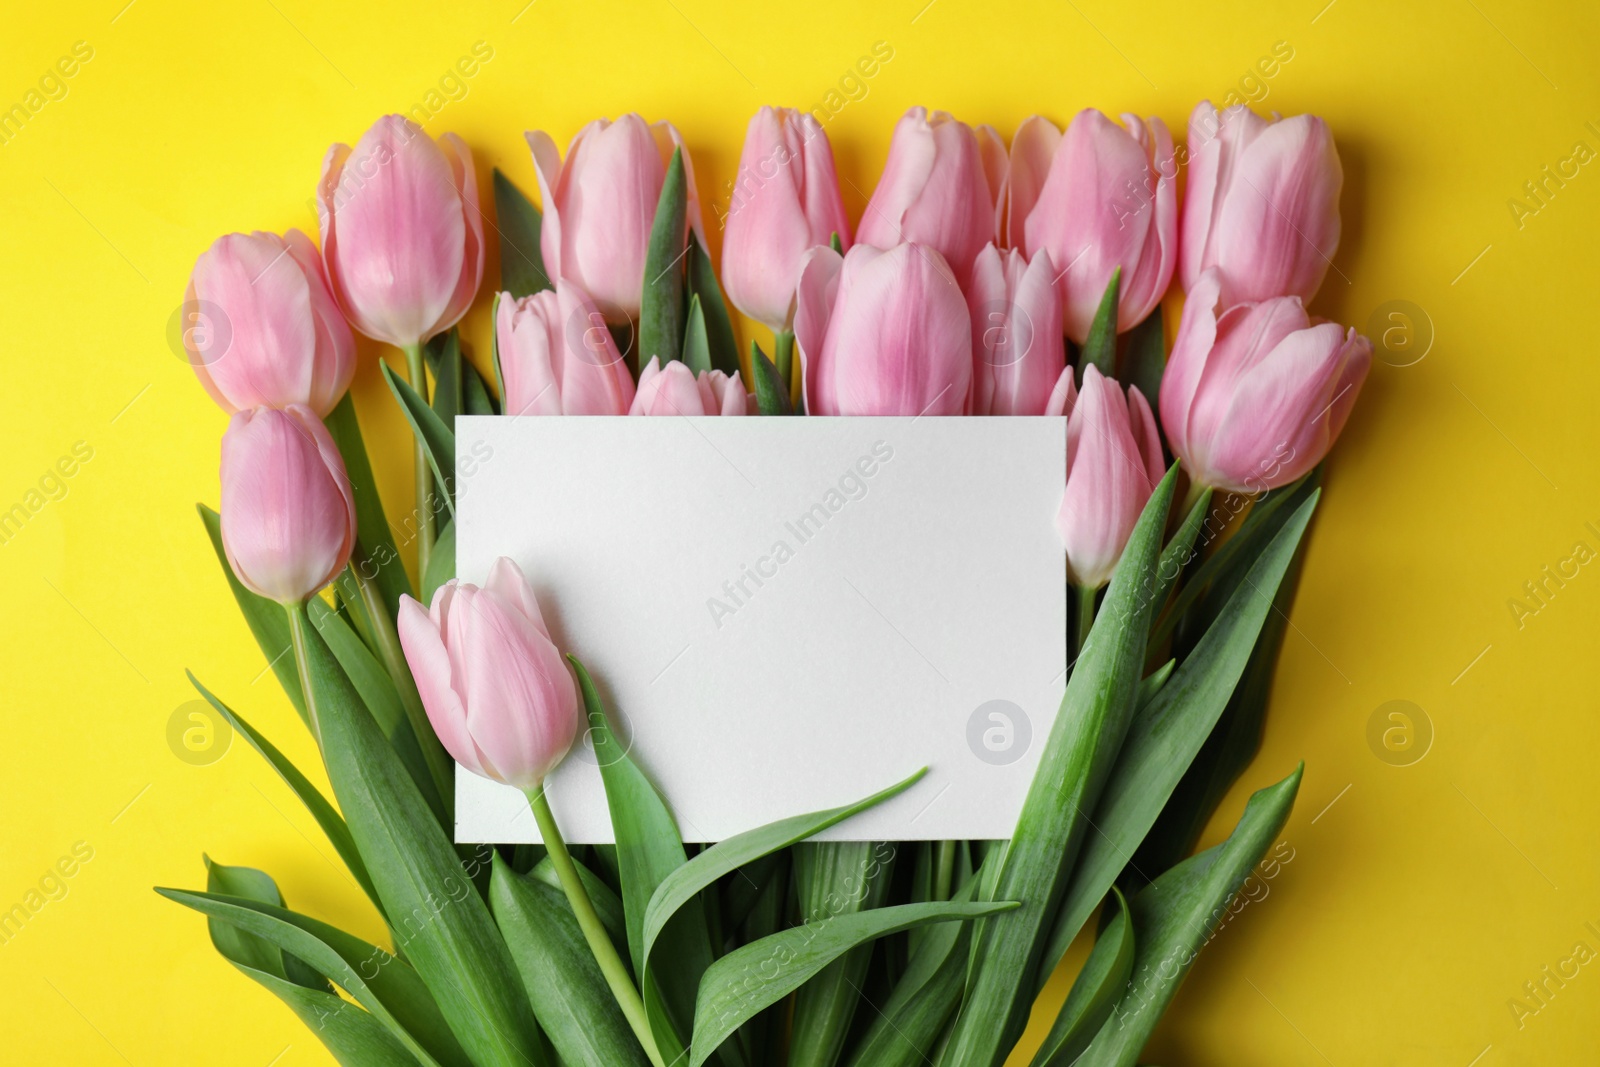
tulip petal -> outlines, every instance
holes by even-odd
[[[524,134],[532,156],[541,197],[540,244],[541,258],[553,280],[563,277],[561,254],[562,246],[562,231],[560,203],[556,194],[562,174],[562,163],[556,144],[548,134],[542,131],[529,131]]]
[[[1061,131],[1044,116],[1034,115],[1024,120],[1012,141],[1007,179],[1007,201],[1002,242],[1030,254],[1025,238],[1025,221],[1037,203],[1050,171],[1053,159],[1062,141]]]
[[[478,748],[467,729],[465,707],[455,687],[453,665],[438,629],[427,611],[408,595],[402,595],[397,618],[398,636],[430,723],[441,743],[454,760],[476,774],[488,777]]]
[[[795,336],[801,362],[802,381],[807,410],[816,415],[834,415],[832,383],[820,362],[839,287],[844,258],[827,246],[818,246],[807,253],[802,262],[796,296]]]

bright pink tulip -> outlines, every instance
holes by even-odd
[[[1123,115],[1126,130],[1095,109],[1081,111],[1061,136],[1049,122],[1037,116],[1024,122],[1012,144],[1007,228],[1010,239],[1030,257],[1047,249],[1062,273],[1067,336],[1082,344],[1115,268],[1121,267],[1117,330],[1127,331],[1147,317],[1167,290],[1177,259],[1177,222],[1174,151],[1170,135],[1161,119]]]
[[[729,299],[745,314],[778,331],[790,328],[801,259],[812,246],[827,244],[836,232],[845,248],[850,247],[850,228],[841,197],[831,146],[819,123],[811,114],[793,109],[764,107],[750,120],[726,223],[722,255],[723,281]]]
[[[196,374],[209,394],[228,413],[261,406],[280,408],[302,403],[324,417],[346,392],[355,369],[354,339],[331,294],[318,253],[304,233],[293,229],[283,236],[263,232],[230,234],[218,239],[196,262],[186,296],[186,308],[195,318],[183,339]]]
[[[1042,415],[1065,366],[1061,296],[1055,281],[1056,270],[1047,251],[1036,254],[1030,265],[1016,249],[1000,250],[991,244],[978,257],[967,293],[972,322],[974,360],[973,413],[981,415]]]
[[[750,410],[750,396],[744,390],[740,375],[736,371],[731,377],[718,370],[702,371],[697,377],[682,361],[672,360],[663,367],[657,357],[653,357],[640,374],[638,386],[629,414],[666,416],[675,415],[748,415]]]
[[[340,453],[317,415],[304,405],[292,405],[284,409],[260,408],[235,412],[223,438],[221,452],[221,539],[232,570],[245,587],[261,596],[284,603],[300,603],[330,583],[347,564],[355,541],[356,523],[352,493]]]
[[[964,284],[980,251],[996,237],[996,206],[1004,176],[994,172],[1004,150],[994,129],[982,125],[976,131],[947,113],[918,107],[910,109],[897,123],[883,173],[866,208],[857,232],[857,242],[883,248],[911,242],[939,251],[957,278]]]
[[[689,153],[676,127],[664,121],[650,125],[632,112],[613,122],[603,119],[589,123],[573,138],[564,163],[552,138],[541,130],[526,133],[535,166],[543,205],[541,247],[543,262],[552,279],[565,278],[578,282],[612,323],[637,318],[640,313],[647,246],[665,175],[674,149],[681,149],[687,188],[687,218],[703,245],[705,240]]]
[[[325,158],[319,190],[319,213],[324,259],[337,301],[357,331],[396,346],[416,345],[456,324],[470,305],[482,276],[484,260],[483,223],[471,153],[455,134],[446,134],[436,143],[415,123],[397,114],[380,118],[352,148],[343,144],[332,145]]]
[[[1323,279],[1340,240],[1339,198],[1343,173],[1329,128],[1319,117],[1305,114],[1271,122],[1240,104],[1219,113],[1207,100],[1196,106],[1189,123],[1190,161],[1184,207],[1180,265],[1184,288],[1193,288],[1204,269],[1218,270],[1224,306],[1292,295],[1310,301]]]
[[[482,588],[452,580],[436,590],[429,610],[408,596],[401,596],[397,631],[428,717],[443,746],[458,763],[480,776],[528,790],[538,787],[571,748],[578,729],[578,698],[574,680],[549,634],[533,592],[514,561],[500,557]]]
[[[1234,492],[1255,493],[1285,485],[1299,478],[1323,459],[1343,428],[1371,364],[1372,346],[1368,339],[1331,321],[1309,319],[1297,295],[1235,306],[1220,312],[1220,279],[1215,271],[1206,271],[1189,292],[1161,388],[1160,407],[1169,444],[1197,483]]]
[[[904,243],[886,251],[859,243],[843,258],[827,247],[812,249],[803,265],[797,300],[795,335],[801,355],[807,412],[814,415],[964,415],[969,407],[973,367],[971,323],[966,301],[943,257],[932,248]]]
[[[506,414],[626,415],[635,395],[634,382],[597,307],[574,282],[562,280],[555,287],[517,300],[508,293],[499,294],[496,318],[496,337],[506,396]]]
[[[1058,528],[1066,547],[1069,574],[1073,583],[1081,588],[1098,588],[1110,578],[1146,502],[1164,474],[1161,446],[1152,410],[1138,389],[1130,386],[1126,399],[1120,386],[1091,365],[1085,369],[1082,390],[1070,412],[1067,430],[1067,482],[1058,518]]]

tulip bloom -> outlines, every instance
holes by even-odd
[[[496,317],[496,339],[505,392],[505,414],[626,415],[635,395],[634,382],[597,307],[574,282],[559,281],[555,290],[544,290],[518,300],[506,292],[499,295]]]
[[[1048,252],[1039,252],[1029,264],[1015,248],[1002,251],[990,244],[977,259],[967,297],[972,321],[974,364],[973,413],[981,415],[1042,415],[1065,366],[1061,298],[1056,282],[1056,270]]]
[[[795,335],[801,354],[807,412],[814,415],[955,415],[967,413],[973,370],[971,323],[966,301],[942,255],[918,244],[902,244],[886,251],[859,243],[843,258],[826,246],[811,250],[802,270],[798,294]]]
[[[1067,483],[1056,523],[1066,548],[1069,576],[1079,588],[1095,589],[1109,581],[1142,510],[1164,473],[1161,446],[1152,410],[1138,389],[1130,386],[1126,399],[1120,386],[1091,365],[1085,369],[1082,391],[1071,408],[1067,429]]]
[[[452,580],[438,589],[428,610],[409,596],[402,596],[398,617],[398,635],[430,722],[444,747],[458,763],[480,776],[528,790],[536,788],[569,751],[578,729],[578,694],[572,677],[550,637],[533,592],[514,561],[502,556],[494,564],[482,588]]]
[[[483,223],[471,153],[458,137],[447,133],[435,143],[413,122],[397,114],[380,118],[353,147],[337,143],[328,150],[318,191],[323,257],[337,302],[358,332],[401,348],[417,345],[454,325],[468,309],[481,279],[484,261]]]
[[[230,565],[239,582],[258,595],[287,604],[299,604],[331,582],[345,566],[355,543],[356,525],[353,498],[340,453],[316,414],[301,404],[279,410],[264,407],[235,413],[223,438],[221,453],[221,539]]]
[[[740,161],[737,182],[726,220],[722,254],[723,282],[729,299],[745,314],[778,331],[787,330],[792,322],[797,281],[802,259],[811,247],[828,244],[835,232],[848,249],[851,231],[841,198],[831,146],[819,123],[811,114],[792,109],[764,107],[750,121]]]
[[[1298,479],[1324,458],[1345,424],[1371,363],[1372,345],[1368,339],[1329,321],[1309,319],[1297,295],[1235,306],[1219,313],[1221,281],[1215,270],[1203,273],[1189,293],[1161,388],[1160,409],[1170,445],[1196,483],[1243,494],[1273,489]]]
[[[331,294],[318,253],[304,233],[293,229],[282,237],[271,233],[230,234],[220,238],[197,260],[186,295],[185,307],[197,320],[183,339],[198,378],[211,397],[228,413],[261,406],[281,408],[300,403],[324,417],[346,392],[355,369],[354,339]]]
[[[964,284],[980,251],[996,238],[997,202],[1004,180],[1004,148],[994,128],[980,125],[976,131],[947,113],[918,107],[910,109],[897,123],[883,173],[864,212],[856,237],[859,242],[885,249],[907,242],[935,249]]]
[[[1063,137],[1048,121],[1036,116],[1024,122],[1012,144],[1007,229],[1011,241],[1030,257],[1046,249],[1062,272],[1066,332],[1076,343],[1083,344],[1114,269],[1121,267],[1117,331],[1129,330],[1149,315],[1168,288],[1177,258],[1177,221],[1174,151],[1170,135],[1161,119],[1123,115],[1126,130],[1095,109],[1087,109],[1073,119]]]
[[[1340,239],[1339,197],[1343,173],[1330,131],[1321,119],[1307,114],[1274,121],[1261,118],[1241,104],[1219,113],[1207,100],[1196,106],[1189,123],[1190,164],[1184,206],[1180,266],[1184,289],[1193,289],[1203,270],[1218,270],[1224,306],[1292,295],[1309,301],[1321,284]]]
[[[542,199],[541,253],[551,279],[567,278],[580,284],[613,323],[638,318],[641,309],[646,251],[666,172],[675,148],[681,149],[686,182],[688,222],[704,246],[705,241],[689,154],[677,129],[666,121],[648,125],[638,114],[628,113],[615,122],[602,119],[589,123],[572,139],[564,163],[551,137],[542,131],[527,132]]]
[[[697,376],[681,361],[674,360],[662,365],[657,357],[653,357],[640,375],[637,392],[628,413],[634,415],[747,415],[750,409],[750,397],[744,390],[740,376],[736,371],[731,377],[718,370],[703,371]]]

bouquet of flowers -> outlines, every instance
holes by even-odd
[[[997,1067],[1012,1055],[1041,989],[1086,926],[1094,942],[1032,1063],[1132,1065],[1195,958],[1288,818],[1301,770],[1254,794],[1227,840],[1191,856],[1204,824],[1255,753],[1321,462],[1344,425],[1371,361],[1368,340],[1305,312],[1338,242],[1341,170],[1327,126],[1312,115],[1273,120],[1201,103],[1180,150],[1160,120],[1081,111],[1063,131],[1041,116],[1024,121],[1008,149],[995,130],[915,108],[899,120],[882,177],[852,234],[826,134],[812,114],[766,107],[752,119],[725,216],[720,277],[712,268],[693,170],[676,129],[632,115],[583,128],[562,157],[549,135],[529,133],[543,212],[496,170],[492,187],[501,262],[490,376],[465,357],[456,326],[481,289],[487,220],[470,151],[395,115],[327,154],[318,191],[321,251],[303,233],[225,235],[199,258],[186,301],[186,344],[202,385],[233,416],[222,442],[220,512],[199,509],[241,612],[324,758],[331,801],[259,730],[194,679],[195,686],[303,801],[389,929],[380,947],[288,907],[269,874],[208,861],[206,890],[159,890],[205,916],[218,953],[283,1000],[343,1064],[796,1067]],[[667,803],[617,736],[585,667],[557,648],[523,572],[502,558],[480,588],[454,578],[455,416],[460,415],[1052,415],[1069,420],[1059,526],[1072,595],[1066,692],[1010,840],[888,843],[810,839],[912,783],[689,848]],[[349,393],[356,360],[353,330],[405,352],[406,376],[381,370],[415,437],[415,511],[395,523],[381,500]],[[525,792],[542,845],[453,844],[453,764]],[[615,844],[567,847],[543,787],[584,729],[598,756]],[[725,296],[774,338],[741,354]],[[1161,307],[1176,272],[1187,296],[1169,353]],[[401,563],[415,545],[417,585]]]

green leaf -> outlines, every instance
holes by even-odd
[[[389,916],[405,918],[394,927],[397,945],[437,997],[440,1010],[475,1065],[545,1065],[551,1062],[525,998],[517,993],[517,976],[507,949],[470,877],[465,873],[446,834],[320,636],[301,610],[290,616],[306,664],[313,718],[321,733],[324,754],[335,795]]]
[[[691,230],[689,234],[690,250],[688,254],[687,275],[689,292],[698,298],[704,315],[711,363],[712,367],[730,376],[739,371],[738,349],[729,312],[708,253],[697,234]]]
[[[706,973],[697,997],[690,1067],[700,1067],[740,1024],[798,988],[841,955],[872,940],[923,924],[980,918],[1015,909],[1013,902],[949,902],[908,904],[842,915],[786,930],[742,947],[715,962]]]
[[[454,327],[427,341],[425,353],[434,372],[435,380],[431,406],[446,427],[454,427],[454,417],[463,412],[463,364],[458,330]]]
[[[1121,276],[1121,266],[1114,268],[1079,355],[1077,366],[1080,382],[1087,367],[1093,365],[1102,374],[1109,377],[1115,377],[1118,308]]]
[[[455,507],[454,500],[455,440],[453,432],[407,382],[397,376],[384,361],[379,361],[381,372],[400,405],[401,409],[418,440],[424,447],[437,482],[444,487],[447,502],[453,517]]]
[[[598,875],[574,858],[573,864],[595,911],[606,931],[621,953],[627,952],[627,934],[622,902],[613,889]],[[530,867],[529,876],[564,894],[554,863],[546,856]]]
[[[1132,972],[1135,948],[1129,905],[1121,890],[1112,889],[1118,908],[1117,914],[1098,936],[1091,954],[1076,979],[1053,1025],[1032,1061],[1032,1067],[1071,1067],[1101,1028],[1125,990]]]
[[[751,361],[753,384],[759,415],[791,415],[795,413],[790,398],[789,392],[775,365],[766,356],[756,342],[751,340]]]
[[[1077,1067],[1131,1067],[1197,955],[1226,915],[1229,903],[1280,832],[1294,803],[1303,770],[1303,763],[1283,781],[1253,794],[1229,840],[1171,868],[1133,900],[1131,910],[1136,947],[1132,971],[1136,978],[1083,1056],[1077,1060]]]
[[[698,294],[690,294],[681,358],[691,371],[697,375],[712,368],[706,320]]]
[[[235,599],[253,636],[293,706],[309,729],[310,723],[304,703],[297,666],[292,651],[288,626],[281,605],[247,590],[234,574],[221,541],[219,514],[200,503],[197,509]]]
[[[1001,1064],[1023,1029],[1036,991],[1034,981],[1072,868],[1085,839],[1089,818],[1115,761],[1133,715],[1145,653],[1161,540],[1178,470],[1174,466],[1153,493],[1131,535],[1108,588],[1100,614],[1077,661],[1011,839],[998,869],[993,897],[1021,901],[1018,911],[977,927],[966,1000],[954,1025],[946,1061],[976,1067]]]
[[[190,671],[185,673],[195,688],[267,761],[302,802],[313,817],[358,884],[383,914],[383,907],[345,821],[321,793],[294,765],[287,757],[251,725],[203,686]]]
[[[1318,498],[1313,493],[1265,547],[1218,620],[1134,720],[1111,775],[1095,809],[1093,823],[1098,832],[1087,840],[1079,857],[1038,972],[1037,986],[1042,987],[1083,924],[1134,854],[1229,702],[1272,606],[1272,598],[1291,562]]]
[[[496,167],[493,171],[494,196],[500,252],[500,289],[520,298],[545,289],[553,288],[542,259],[540,240],[541,214],[532,202]]]
[[[1120,379],[1128,385],[1135,386],[1153,406],[1157,404],[1166,361],[1164,328],[1162,307],[1158,303],[1149,316],[1129,332]]]
[[[328,980],[296,956],[286,953],[275,944],[218,918],[208,918],[207,924],[212,943],[219,953],[231,962],[257,970],[264,971],[307,988],[331,992]],[[207,872],[207,891],[213,894],[242,897],[277,907],[285,906],[280,891],[273,878],[258,869],[217,863],[208,856],[203,856]]]
[[[662,366],[678,357],[683,347],[684,323],[684,282],[683,259],[686,249],[686,182],[681,148],[675,150],[663,183],[646,251],[639,330],[639,365],[642,370],[653,357],[659,357]]]
[[[456,576],[456,534],[453,520],[446,523],[439,532],[429,559],[428,573],[423,576],[421,604],[430,605],[436,591]]]
[[[1194,544],[1207,516],[1212,494],[1210,488],[1202,491],[1178,529],[1163,550],[1158,566],[1155,587],[1151,594],[1152,610],[1152,631],[1156,628],[1154,620],[1161,612],[1173,587],[1195,554]],[[1161,646],[1153,632],[1149,647],[1159,650]]]
[[[419,1067],[419,1061],[392,1032],[368,1012],[333,993],[308,989],[274,975],[235,963],[237,968],[283,1000],[343,1067]]]
[[[413,591],[387,521],[356,414],[351,394],[347,392],[323,422],[341,453],[352,492],[357,520],[357,537],[367,575],[375,579],[391,618],[397,613],[400,597]],[[296,674],[295,699],[300,700]],[[279,610],[277,624],[282,625],[282,614]],[[287,643],[287,629],[284,625],[284,638]]]
[[[496,853],[489,895],[495,919],[509,944],[525,990],[547,1036],[568,1067],[645,1067],[648,1061],[611,992],[562,891],[540,880],[517,875]]]

